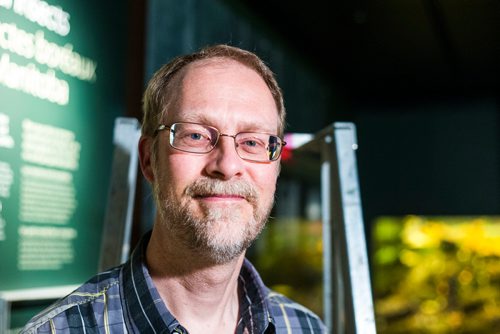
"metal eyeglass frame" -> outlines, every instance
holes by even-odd
[[[199,125],[209,129],[213,130],[217,135],[215,139],[211,145],[211,149],[205,152],[199,152],[182,149],[177,147],[173,145],[172,137],[169,138],[169,145],[173,148],[180,151],[197,154],[207,154],[214,150],[221,136],[222,137],[229,137],[233,138],[234,143],[236,152],[240,158],[247,161],[264,163],[278,160],[282,153],[284,147],[287,143],[281,138],[279,136],[266,133],[258,132],[251,132],[243,131],[238,133],[234,135],[225,134],[220,132],[217,128],[205,124],[192,122],[176,122],[169,125],[164,124],[160,124],[155,131],[155,135],[159,132],[165,130],[171,131],[173,127],[177,124],[188,124]],[[265,160],[258,160],[246,158],[241,156],[236,141],[237,136],[243,133],[251,133],[268,135],[278,139],[277,143],[279,148],[279,152],[273,159]]]

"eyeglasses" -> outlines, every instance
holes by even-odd
[[[169,143],[175,149],[186,152],[203,154],[211,152],[217,144],[220,137],[224,136],[233,138],[236,151],[240,158],[250,161],[259,162],[265,162],[274,161],[278,159],[281,153],[282,149],[287,143],[277,136],[264,133],[246,132],[241,132],[235,135],[224,134],[214,127],[206,125],[194,123],[181,122],[170,125],[159,125],[155,133],[166,129],[170,130]]]

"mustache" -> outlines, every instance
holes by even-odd
[[[254,186],[244,180],[226,181],[222,181],[218,179],[203,178],[195,181],[185,188],[185,195],[193,197],[200,196],[207,196],[216,194],[220,195],[239,196],[244,198],[250,202],[255,202],[258,197],[258,193]]]

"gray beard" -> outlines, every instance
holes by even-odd
[[[253,242],[258,236],[264,227],[270,213],[273,203],[259,203],[259,195],[252,185],[244,181],[221,181],[217,179],[203,178],[195,181],[185,189],[183,198],[192,199],[192,197],[218,193],[243,196],[251,205],[254,211],[250,218],[245,218],[236,205],[219,206],[215,208],[200,202],[202,215],[198,215],[189,207],[190,201],[184,201],[176,199],[173,193],[165,194],[155,184],[155,190],[158,208],[162,223],[173,237],[194,255],[209,263],[218,264],[227,263],[241,255]]]

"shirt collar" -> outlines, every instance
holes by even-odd
[[[238,325],[237,332],[244,329],[245,327],[249,329],[250,333],[264,333],[268,330],[272,331],[274,328],[272,316],[269,311],[269,307],[267,303],[267,297],[270,291],[264,284],[259,274],[252,264],[245,258],[239,277],[240,301],[240,322]]]
[[[151,235],[151,230],[141,240],[132,253],[130,259],[123,265],[121,276],[122,300],[127,325],[133,332],[146,333],[188,333],[168,310],[155,286],[146,266],[145,255],[147,245]],[[268,308],[266,296],[269,294],[269,290],[264,284],[257,271],[249,261],[245,259],[239,276],[240,306],[241,317],[236,332],[240,333],[246,328],[252,333],[263,333],[274,332],[273,320]]]
[[[141,240],[131,255],[130,259],[124,265],[122,271],[122,294],[128,322],[127,324],[134,332],[143,333],[173,333],[180,324],[167,309],[152,281],[145,263],[145,252],[152,232],[148,232]]]

